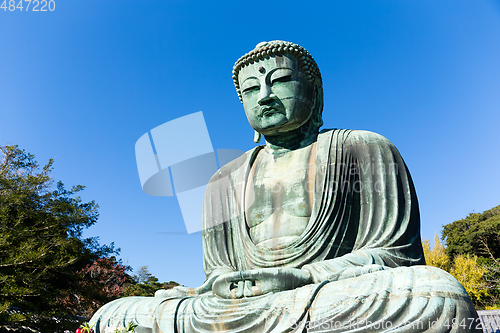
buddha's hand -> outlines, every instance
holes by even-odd
[[[222,298],[231,299],[246,297],[250,297],[262,295],[272,292],[277,292],[295,289],[302,286],[313,283],[312,275],[307,271],[294,268],[264,268],[266,269],[248,270],[220,275],[215,281],[212,288],[212,292],[216,295]]]

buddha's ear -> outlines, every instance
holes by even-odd
[[[259,143],[261,139],[261,133],[260,133],[255,130],[254,131],[254,141],[255,143]]]
[[[321,83],[319,83],[316,79],[314,84],[313,101],[313,111],[312,120],[314,125],[319,129],[323,124],[322,116],[323,102],[323,91],[321,87]]]

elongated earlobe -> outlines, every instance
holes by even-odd
[[[254,136],[254,141],[255,143],[259,143],[261,139],[261,134],[259,132],[255,131]]]
[[[322,112],[323,104],[322,106],[323,101],[322,90],[317,87],[316,85],[314,95],[315,95],[314,102],[314,108],[313,106],[314,113],[312,116],[312,121],[313,125],[317,127],[319,129],[323,124],[322,116]]]

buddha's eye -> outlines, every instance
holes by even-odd
[[[242,89],[242,93],[248,93],[256,91],[257,91],[261,88],[257,85],[253,85],[249,86],[246,86],[246,87]]]
[[[294,71],[290,69],[277,69],[271,76],[271,84],[286,82],[290,81],[293,79]]]
[[[292,75],[286,75],[288,76],[283,76],[275,78],[272,80],[272,84],[282,82],[287,82],[292,80]]]
[[[253,78],[250,78],[246,80],[241,84],[241,90],[243,94],[246,94],[257,91],[260,89],[260,83],[257,79]]]

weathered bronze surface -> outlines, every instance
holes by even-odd
[[[323,101],[321,77],[316,64],[308,52],[297,44],[275,41],[261,44],[235,64],[233,78],[250,124],[258,135],[264,135],[266,144],[255,148],[220,169],[208,184],[204,200],[203,233],[204,268],[207,276],[206,282],[198,288],[178,287],[172,290],[159,291],[154,298],[134,297],[117,300],[104,306],[92,319],[98,333],[107,327],[134,321],[143,332],[361,332],[479,332],[476,312],[464,288],[448,273],[425,265],[419,232],[420,220],[417,200],[412,180],[404,162],[394,145],[382,136],[367,131],[321,130]],[[452,326],[465,320],[468,326]]]

